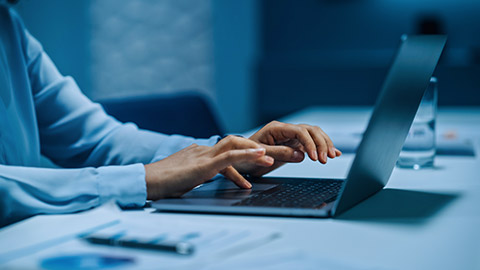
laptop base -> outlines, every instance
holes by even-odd
[[[297,207],[290,205],[283,207],[278,205],[269,207],[267,202],[262,205],[239,205],[252,198],[254,198],[264,194],[273,193],[283,186],[316,186],[321,182],[331,186],[331,182],[336,182],[342,185],[344,181],[340,179],[289,178],[277,177],[264,177],[262,178],[249,179],[253,186],[252,189],[243,189],[239,188],[229,180],[222,178],[204,184],[189,192],[180,198],[173,198],[158,200],[151,205],[159,211],[172,212],[199,213],[226,214],[255,215],[305,217],[330,217],[335,198],[328,194],[326,195],[328,200],[323,202],[312,202],[311,206],[304,205]],[[280,192],[276,192],[279,196],[283,196]]]

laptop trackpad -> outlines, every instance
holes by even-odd
[[[181,198],[190,199],[196,198],[200,199],[201,198],[233,200],[238,201],[246,198],[257,193],[273,188],[277,186],[276,184],[272,184],[252,183],[252,189],[243,189],[238,187],[232,182],[228,180],[224,179],[220,179],[215,181],[204,184],[186,194]]]
[[[159,205],[174,205],[179,209],[183,209],[182,207],[198,206],[202,205],[219,206],[229,206],[250,196],[276,187],[279,184],[274,184],[252,183],[252,189],[242,189],[238,187],[230,181],[223,178],[221,178],[214,181],[206,183],[185,194],[179,198],[162,199],[154,202]]]

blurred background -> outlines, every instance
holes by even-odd
[[[439,81],[439,106],[480,106],[480,1],[476,0],[229,0],[29,0],[21,0],[14,8],[18,10],[32,34],[38,39],[63,74],[73,76],[85,94],[94,100],[117,97],[140,96],[156,93],[171,93],[193,89],[207,95],[213,102],[224,127],[229,132],[241,132],[284,115],[312,105],[333,106],[368,106],[373,104],[399,43],[401,34],[449,34],[447,48],[435,73]]]

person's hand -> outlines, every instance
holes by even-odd
[[[273,121],[266,125],[248,139],[257,143],[266,148],[266,154],[274,158],[274,165],[267,167],[256,166],[253,164],[244,164],[236,165],[235,168],[242,173],[249,174],[253,176],[261,176],[275,169],[288,162],[299,162],[303,161],[305,153],[314,161],[318,161],[323,164],[327,163],[328,158],[334,158],[343,154],[335,146],[327,134],[320,127],[303,124],[298,125],[282,123],[277,121]]]
[[[241,188],[251,188],[251,184],[232,166],[241,166],[268,167],[273,165],[274,161],[272,157],[266,155],[266,149],[255,142],[248,139],[232,136],[228,136],[212,147],[205,146],[201,146],[194,144],[164,159],[157,162],[145,165],[147,192],[147,198],[154,200],[169,197],[178,197],[189,191],[198,185],[212,178],[218,173],[222,174]]]

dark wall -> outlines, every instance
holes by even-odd
[[[263,0],[260,5],[261,23],[261,54],[257,67],[258,118],[263,122],[311,105],[372,105],[380,88],[389,66],[394,56],[402,34],[435,33],[446,33],[449,38],[448,45],[435,74],[439,81],[439,104],[453,106],[480,105],[480,15],[480,1],[462,0],[426,0],[422,1],[368,0]]]
[[[72,76],[83,91],[89,94],[91,88],[90,59],[90,50],[89,46],[90,36],[89,11],[90,1],[85,0],[79,1],[49,0],[22,0],[14,7],[20,14],[27,28],[32,34],[36,38],[41,42],[45,50],[52,59],[62,74]]]

